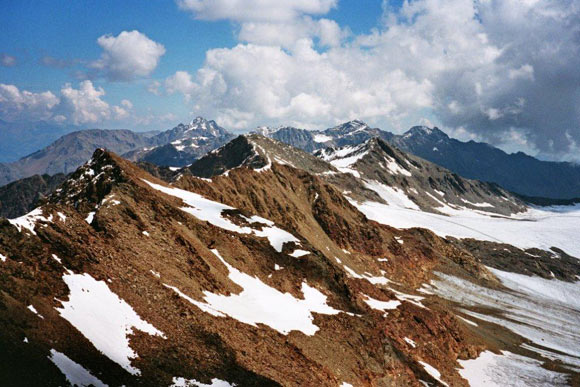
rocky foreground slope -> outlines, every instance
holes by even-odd
[[[579,382],[574,363],[530,342],[522,332],[505,326],[502,313],[480,299],[466,305],[450,285],[461,281],[465,294],[509,295],[515,306],[523,298],[505,288],[501,272],[482,266],[479,253],[498,248],[497,243],[477,248],[441,238],[424,229],[399,230],[370,220],[355,207],[337,184],[349,184],[363,196],[378,197],[377,193],[365,187],[351,173],[342,173],[330,163],[260,136],[241,137],[182,171],[168,184],[116,155],[98,149],[89,162],[73,173],[41,207],[20,218],[0,221],[0,380],[1,385],[141,385],[260,385],[373,386],[468,385],[467,379],[473,380],[473,359],[488,359],[508,369],[510,377],[562,385]],[[547,336],[548,342],[574,340],[574,312],[557,309],[560,320],[573,322]],[[224,156],[228,146],[248,153],[244,159],[229,161]],[[542,308],[526,298],[527,307],[519,315]],[[323,178],[342,175],[335,185]],[[161,177],[172,179],[170,174],[149,168]],[[212,171],[199,178],[200,169]],[[567,270],[580,273],[574,264]]]

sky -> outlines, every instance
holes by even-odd
[[[544,159],[580,161],[580,0],[409,0],[405,1],[355,0],[195,0],[55,1],[0,0],[0,119],[7,121],[42,121],[86,127],[166,130],[199,115],[239,133],[261,126],[291,125],[309,129],[323,129],[353,119],[361,119],[370,125],[401,134],[413,125],[437,126],[458,139],[488,142],[509,152],[522,151]]]

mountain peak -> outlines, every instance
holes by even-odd
[[[357,119],[340,124],[332,128],[327,129],[327,132],[331,132],[343,134],[349,134],[364,130],[369,129],[369,126],[361,120]]]
[[[418,136],[424,137],[425,136],[432,136],[442,138],[448,138],[447,134],[446,134],[437,127],[430,128],[426,126],[414,126],[403,134],[403,138],[408,138]]]

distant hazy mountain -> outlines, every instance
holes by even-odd
[[[414,127],[401,136],[395,136],[392,141],[398,147],[449,169],[465,177],[481,180],[494,182],[509,190],[528,196],[568,199],[580,196],[580,166],[566,162],[554,162],[542,161],[521,152],[509,154],[488,144],[471,141],[467,142],[462,142],[449,137],[437,128]]]
[[[68,133],[79,130],[81,128],[71,125],[61,125],[51,124],[43,121],[31,122],[8,122],[0,120],[0,163],[12,162],[50,144],[60,137]]]
[[[70,133],[58,139],[50,145],[15,162],[0,165],[0,186],[19,179],[35,175],[63,173],[67,174],[75,170],[89,158],[97,148],[105,148],[118,153],[124,153],[132,149],[145,146],[151,143],[151,139],[144,135],[127,130],[110,130],[92,129]]]
[[[190,164],[208,152],[215,149],[233,139],[235,136],[227,131],[212,120],[207,120],[201,117],[197,117],[187,125],[181,124],[170,130],[162,132],[151,138],[151,141],[154,146],[133,150],[125,154],[124,157],[133,161],[143,161],[155,164],[161,166],[182,167]]]
[[[375,136],[393,144],[400,149],[418,156],[448,169],[464,177],[496,183],[509,190],[526,196],[565,199],[580,197],[580,166],[566,162],[554,162],[542,161],[521,152],[509,154],[488,144],[471,141],[463,142],[449,137],[439,129],[420,126],[414,127],[402,135],[395,135],[389,132],[370,127],[361,121],[355,120],[321,131],[310,131],[291,127],[271,128],[258,128],[255,132],[310,152],[328,147],[337,147],[360,144]]]

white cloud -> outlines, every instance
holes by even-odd
[[[10,120],[45,120],[51,118],[53,109],[59,102],[59,98],[49,91],[38,93],[31,92],[26,90],[20,90],[16,85],[0,84],[0,114],[3,119]]]
[[[316,15],[325,14],[332,8],[336,6],[337,0],[178,0],[178,4],[181,9],[191,12],[196,19],[213,20],[225,19],[237,21],[253,21],[274,22],[287,21],[295,18],[303,14],[307,14]]]
[[[580,141],[580,71],[580,1],[456,0],[409,0],[397,8],[385,5],[384,23],[368,34],[348,37],[348,30],[329,19],[315,19],[337,4],[315,0],[308,9],[302,1],[216,1],[192,0],[180,2],[181,8],[191,11],[196,18],[209,20],[226,19],[240,24],[235,27],[240,44],[232,48],[208,50],[203,67],[195,72],[177,74],[165,82],[170,91],[183,93],[198,113],[215,117],[235,128],[268,123],[301,123],[310,127],[329,125],[334,122],[357,117],[388,129],[403,129],[427,114],[438,124],[499,145],[507,140],[515,142],[514,130],[526,138],[528,148],[546,152],[571,151]]]
[[[93,123],[108,120],[111,116],[111,109],[108,103],[100,98],[106,94],[102,87],[95,88],[93,84],[89,79],[81,82],[78,89],[74,89],[70,84],[66,84],[61,90],[61,109],[66,112],[69,120],[74,124]]]
[[[109,80],[120,81],[128,81],[135,78],[149,75],[157,66],[161,57],[165,54],[165,49],[163,45],[152,40],[142,33],[136,30],[131,31],[123,31],[118,36],[104,35],[98,38],[97,43],[102,47],[103,51],[100,59],[91,63],[90,67],[102,71]]]
[[[248,44],[241,44],[231,49],[215,49],[207,52],[205,64],[194,76],[183,72],[177,73],[165,82],[172,92],[180,91],[194,102],[194,110],[217,118],[221,124],[234,123],[233,128],[243,127],[237,121],[241,115],[246,128],[263,123],[306,123],[311,127],[356,118],[397,120],[406,115],[407,110],[415,110],[431,105],[430,94],[431,85],[428,81],[418,82],[397,69],[384,69],[380,62],[375,61],[365,53],[353,48],[336,48],[325,53],[320,53],[313,49],[312,41],[305,39],[299,41],[290,52],[277,47]]]
[[[238,38],[240,41],[257,44],[281,46],[287,48],[292,48],[300,39],[309,38],[318,38],[321,46],[328,46],[332,47],[337,46],[349,36],[350,32],[348,29],[342,29],[334,20],[324,19],[315,20],[307,16],[286,22],[277,23],[271,22],[246,22],[242,23],[238,33]]]
[[[60,96],[57,96],[50,91],[35,93],[25,90],[21,90],[15,85],[0,84],[0,118],[9,121],[25,120],[26,121],[43,120],[61,123],[67,122],[74,124],[100,123],[109,120],[124,120],[132,117],[133,103],[126,99],[121,100],[120,105],[111,105],[102,99],[106,93],[102,87],[95,87],[90,80],[80,82],[78,90],[68,83],[61,88]]]
[[[188,101],[196,86],[192,80],[191,75],[185,71],[177,71],[175,74],[169,77],[165,81],[165,88],[169,94],[181,93],[185,96]]]

